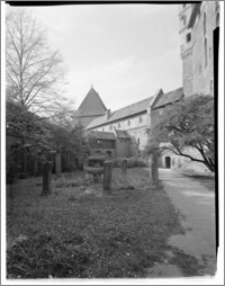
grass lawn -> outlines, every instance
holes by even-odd
[[[124,180],[119,169],[114,169],[112,191],[109,195],[102,192],[101,184],[93,184],[90,178],[85,177],[85,173],[73,173],[59,179],[54,179],[52,195],[46,197],[40,196],[42,189],[42,178],[32,178],[18,181],[11,195],[7,200],[7,270],[8,278],[29,278],[68,277],[85,278],[144,277],[146,269],[153,266],[157,262],[168,260],[167,253],[172,248],[167,245],[168,236],[181,232],[178,216],[173,207],[163,188],[155,189],[150,188],[148,173],[146,169],[136,168],[128,170],[126,189],[124,186]],[[180,252],[173,251],[179,259],[173,256],[173,260],[190,270],[190,264],[195,265],[191,259]]]

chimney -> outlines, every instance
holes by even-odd
[[[109,109],[107,109],[106,112],[106,119],[108,120],[109,119],[111,114],[111,110]]]

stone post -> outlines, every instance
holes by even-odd
[[[104,172],[103,185],[103,189],[106,190],[110,191],[111,189],[112,172],[112,162],[110,161],[106,161],[104,164]]]
[[[52,189],[52,162],[50,161],[46,161],[44,165],[43,174],[43,188],[42,195],[47,195],[51,193]]]
[[[154,185],[158,185],[158,160],[157,156],[158,157],[156,153],[153,153],[150,158],[150,177],[151,181],[153,184]]]
[[[126,175],[127,173],[127,159],[123,159],[122,162],[122,171],[123,175]]]

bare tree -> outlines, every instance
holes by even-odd
[[[8,14],[6,20],[6,59],[7,99],[13,100],[15,102],[25,109],[42,115],[47,113],[49,117],[57,111],[60,107],[64,99],[62,96],[62,83],[65,83],[64,78],[63,59],[58,51],[51,51],[48,45],[45,31],[41,27],[41,26],[28,10],[24,9],[17,9],[17,10]]]
[[[6,18],[6,78],[7,84],[6,88],[7,101],[11,101],[17,105],[20,109],[19,117],[23,119],[19,121],[20,134],[22,138],[23,156],[23,172],[27,173],[27,153],[26,149],[27,142],[35,144],[36,131],[32,132],[28,130],[26,122],[29,122],[29,112],[37,114],[36,119],[44,124],[43,118],[48,118],[58,115],[61,111],[61,107],[65,105],[67,100],[62,95],[65,81],[64,72],[63,61],[62,57],[58,51],[52,51],[48,45],[46,33],[34,16],[30,13],[30,10],[18,8],[16,11],[9,11]],[[29,125],[35,126],[33,120]],[[23,118],[27,117],[27,121]]]

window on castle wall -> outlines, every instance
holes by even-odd
[[[130,124],[131,124],[129,119],[127,122],[128,127]]]
[[[104,130],[104,126],[102,129],[103,133],[105,129]]]
[[[111,126],[110,124],[109,129],[112,130],[112,125]]]
[[[209,47],[209,56],[210,60],[212,56],[212,49],[213,48]]]
[[[182,15],[180,18],[180,19],[182,22],[183,26],[185,26],[187,21],[186,19],[187,19],[185,15]]]
[[[120,128],[120,123],[118,121],[118,128]]]
[[[217,0],[215,2],[215,9],[216,11],[219,7],[219,1]]]
[[[204,35],[206,35],[207,29],[206,24],[207,26],[206,19],[206,13],[204,13],[203,23]]]
[[[207,46],[207,38],[205,38],[204,43],[204,48],[205,62],[205,68],[207,66],[208,62]]]
[[[139,123],[142,123],[143,119],[142,120],[142,116],[139,116]]]
[[[186,35],[186,39],[187,43],[191,41],[191,33],[189,33]]]

